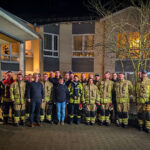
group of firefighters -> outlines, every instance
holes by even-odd
[[[137,82],[135,88],[129,80],[125,79],[124,73],[113,73],[111,77],[110,71],[104,74],[104,80],[101,79],[99,74],[90,74],[87,80],[84,73],[82,73],[80,78],[76,75],[71,72],[64,73],[64,78],[62,78],[60,72],[56,71],[54,77],[54,72],[50,72],[50,77],[45,72],[41,78],[41,75],[36,73],[32,75],[31,74],[23,76],[22,72],[18,72],[16,80],[13,80],[13,74],[10,70],[5,74],[5,78],[1,81],[0,86],[1,105],[3,117],[3,123],[7,125],[10,115],[10,107],[11,109],[12,119],[13,123],[17,126],[21,125],[25,125],[26,121],[30,121],[31,128],[33,126],[34,114],[37,113],[36,121],[39,126],[44,121],[52,123],[56,120],[55,116],[57,116],[57,123],[64,125],[64,118],[60,121],[60,115],[65,116],[61,110],[57,113],[60,106],[56,107],[57,103],[57,99],[59,99],[59,105],[65,101],[65,105],[67,106],[67,119],[70,125],[76,122],[76,124],[80,124],[81,120],[86,122],[87,125],[94,125],[96,120],[100,126],[104,125],[109,126],[113,119],[117,126],[126,128],[128,126],[128,122],[130,105],[130,100],[132,99],[137,108],[138,126],[140,131],[145,131],[150,133],[150,80],[147,76],[147,71],[142,71]],[[62,92],[66,93],[65,96]],[[113,111],[113,117],[111,116]]]

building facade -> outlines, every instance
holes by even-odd
[[[73,21],[61,22],[39,25],[34,26],[16,17],[12,16],[12,20],[17,20],[21,25],[24,24],[25,29],[22,28],[22,34],[19,25],[15,28],[9,34],[12,40],[4,40],[3,36],[9,35],[2,31],[8,32],[8,28],[12,28],[12,23],[5,25],[0,25],[0,36],[1,58],[1,77],[4,71],[11,70],[16,72],[19,70],[23,70],[27,74],[35,72],[39,72],[41,73],[59,70],[62,72],[71,71],[75,73],[81,73],[83,72],[87,74],[92,73],[99,73],[102,77],[105,71],[116,72],[122,71],[120,62],[116,56],[116,53],[110,52],[108,47],[109,43],[107,36],[111,31],[111,27],[109,23],[110,18],[108,17],[95,20],[83,21]],[[130,7],[115,13],[112,15],[115,22],[120,22],[120,18],[126,18],[127,14],[128,13],[134,10],[134,8]],[[127,59],[124,59],[125,69],[126,75],[129,76],[133,74],[133,70],[130,66]],[[116,30],[111,36],[116,42],[117,47],[118,32]],[[133,17],[128,18],[134,26]],[[135,33],[137,32],[129,28],[129,33]],[[1,9],[6,15],[9,13]],[[17,40],[13,37],[17,36]],[[16,32],[20,33],[15,35]],[[4,15],[1,15],[1,19]],[[5,28],[8,26],[7,30]]]

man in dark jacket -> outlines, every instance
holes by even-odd
[[[42,83],[39,82],[39,76],[36,72],[34,75],[34,81],[32,82],[28,85],[27,94],[27,98],[28,102],[32,103],[31,104],[30,117],[30,126],[33,127],[34,127],[33,121],[34,115],[35,110],[36,112],[36,117],[37,125],[41,126],[40,125],[40,106],[42,101],[44,101],[44,91]]]
[[[50,80],[51,83],[52,81],[53,85],[53,86],[57,86],[58,85],[58,81],[61,75],[60,76],[60,71],[56,71],[55,73],[55,77]]]
[[[66,103],[68,103],[69,99],[69,92],[67,87],[64,83],[64,82],[63,78],[59,78],[58,83],[58,85],[54,87],[53,98],[54,104],[56,104],[57,110],[57,114],[58,124],[59,126],[61,122],[61,125],[64,125],[65,113]]]

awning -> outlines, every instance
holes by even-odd
[[[29,24],[31,27],[31,23],[30,25],[29,23],[14,15],[6,11],[0,7],[0,42],[15,40],[15,41],[24,42],[24,41],[37,39],[38,37],[37,33],[28,26]]]

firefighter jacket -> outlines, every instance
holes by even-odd
[[[83,87],[81,83],[79,82],[72,82],[72,84],[71,82],[68,88],[68,89],[70,93],[70,103],[79,104],[81,103],[82,99],[83,91]]]
[[[146,76],[143,80],[139,81],[136,85],[136,102],[139,103],[143,103],[150,102],[150,79],[147,77]]]
[[[52,98],[53,92],[53,84],[47,80],[48,81],[43,81],[41,82],[43,86],[45,94],[45,96],[44,100],[47,102],[53,101],[52,100],[53,96]]]
[[[94,80],[94,84],[99,88],[101,81],[100,80],[96,81],[98,80]]]
[[[80,83],[81,83],[83,87],[87,85],[87,80],[85,79],[86,80],[81,80]]]
[[[134,94],[133,93],[133,86],[131,82],[131,81],[123,79],[124,80],[121,80],[117,81],[114,85],[114,89],[116,93],[116,102],[119,103],[123,103],[131,101],[130,100],[130,95]]]
[[[25,104],[25,100],[26,90],[26,83],[22,80],[23,81],[18,81],[17,79],[17,81],[11,84],[10,89],[10,97],[12,101],[14,101],[15,104]]]
[[[83,94],[84,92],[83,98],[83,102],[87,104],[93,104],[98,103],[99,105],[100,101],[100,96],[99,91],[96,85],[92,84],[91,85],[89,84],[84,87],[84,91]]]
[[[7,102],[12,102],[10,98],[10,88],[11,84],[15,81],[11,79],[5,79],[7,80],[3,80],[2,85],[3,83],[3,89],[2,90],[3,92],[2,97],[2,101]]]
[[[112,98],[113,84],[114,84],[111,80],[107,79],[103,81],[102,80],[99,86],[100,96],[101,97],[100,100],[101,103],[112,103]]]

